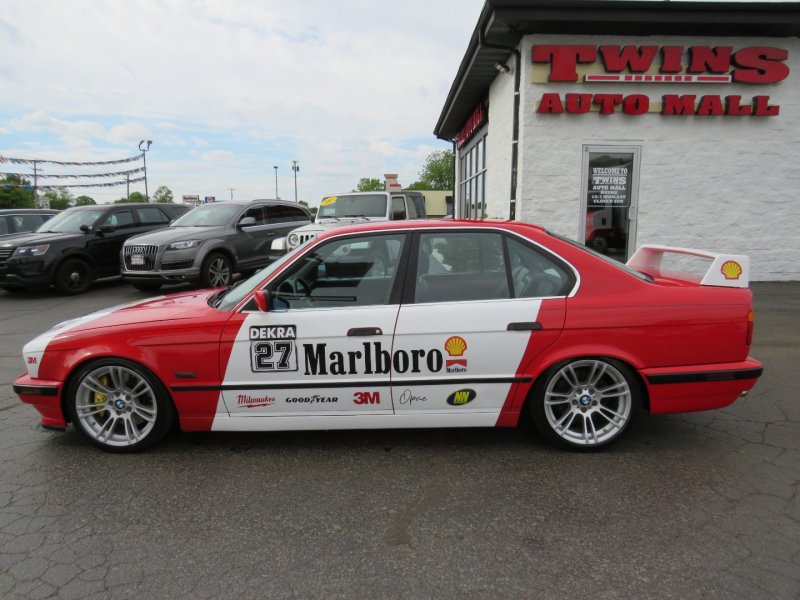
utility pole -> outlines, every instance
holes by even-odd
[[[295,198],[294,199],[296,203],[298,202],[297,185],[297,173],[299,170],[299,166],[297,163],[297,161],[293,160],[292,163],[292,169],[294,173],[295,194]]]
[[[126,199],[130,200],[129,199],[130,195],[130,174],[126,172]]]
[[[228,188],[230,192],[230,200],[233,201],[233,191],[237,188]]]
[[[35,208],[38,208],[38,200],[37,185],[38,177],[37,160],[32,160],[33,166],[33,185],[32,190],[34,205]]]
[[[146,167],[146,153],[149,149],[151,144],[152,144],[152,140],[141,140],[139,144],[139,149],[142,153],[144,171],[145,187],[145,197],[147,202],[151,202],[150,201],[148,190],[147,174]],[[142,148],[145,144],[146,142],[146,147]]]
[[[276,199],[279,199],[278,190],[278,166],[274,164],[275,176],[275,195]]]

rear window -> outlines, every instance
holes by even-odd
[[[647,274],[635,270],[629,267],[625,264],[613,259],[575,241],[560,235],[547,231],[546,232],[547,234],[563,242],[567,243],[588,253],[619,269],[624,271],[643,281],[649,282],[653,281],[653,277]]]

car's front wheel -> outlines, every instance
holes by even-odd
[[[233,271],[231,261],[224,255],[220,253],[213,253],[207,257],[203,263],[200,281],[203,287],[224,287],[230,285],[232,281]]]
[[[174,422],[175,410],[165,388],[153,374],[133,362],[119,358],[106,358],[88,363],[72,378],[66,394],[66,409],[74,425],[99,448],[111,452],[135,452],[149,448],[165,435]]]
[[[533,420],[541,434],[549,441],[557,446],[581,450],[592,450],[607,446],[618,439],[632,422],[641,399],[639,383],[633,371],[623,363],[611,359],[590,358],[566,361],[552,367],[537,382],[534,388],[531,409]]]
[[[85,260],[77,258],[68,258],[61,263],[56,270],[53,282],[54,287],[62,294],[75,295],[86,292],[91,286],[94,279],[94,272],[91,266]]]

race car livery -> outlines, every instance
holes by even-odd
[[[749,265],[746,257],[659,246],[645,246],[624,266],[535,226],[519,223],[429,221],[422,223],[384,223],[337,228],[232,288],[186,292],[108,309],[57,326],[28,343],[22,351],[28,372],[13,383],[16,392],[40,411],[44,426],[64,429],[71,423],[101,449],[132,452],[151,446],[167,433],[176,418],[182,430],[248,431],[425,427],[512,427],[529,416],[546,439],[565,448],[597,449],[616,441],[643,409],[655,414],[722,408],[755,385],[763,367],[748,355],[753,329],[752,295],[748,287]],[[690,255],[711,264],[703,277],[665,270],[668,255]]]

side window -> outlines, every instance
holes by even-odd
[[[304,211],[298,208],[294,207],[287,206],[283,208],[285,212],[285,220],[289,222],[300,221],[306,221],[310,220]]]
[[[535,297],[566,296],[573,284],[573,277],[567,269],[551,258],[531,247],[524,244],[513,238],[508,238],[508,253],[512,276],[515,297],[531,298]]]
[[[418,218],[416,206],[413,201],[413,196],[406,196],[406,203],[407,213],[408,219],[414,219]]]
[[[41,215],[15,215],[13,218],[14,223],[13,224],[15,231],[20,232],[35,231],[46,219]]]
[[[388,302],[396,277],[400,258],[406,235],[386,235],[362,236],[333,240],[307,254],[271,287],[276,308],[298,309],[382,305]]]
[[[255,206],[257,207],[252,207],[245,212],[240,219],[240,220],[248,217],[252,217],[256,220],[254,226],[264,225],[268,222],[266,220],[265,207],[263,206]]]
[[[299,209],[293,207],[281,205],[266,206],[268,223],[283,223],[301,220],[308,220]]]
[[[6,234],[11,233],[9,226],[8,218],[0,216],[0,234]]]
[[[132,212],[129,210],[125,210],[121,211],[117,211],[109,215],[103,220],[101,221],[100,226],[109,225],[119,229],[133,226],[134,222]]]
[[[169,223],[170,220],[168,216],[163,213],[158,207],[144,207],[140,208],[136,208],[135,211],[141,225],[165,224]]]
[[[401,220],[406,219],[405,200],[404,196],[393,196],[391,199],[392,214],[391,217],[392,220]]]
[[[478,300],[507,299],[511,297],[507,275],[501,234],[492,232],[451,232],[425,233],[421,235],[417,265],[415,302],[420,303]]]

